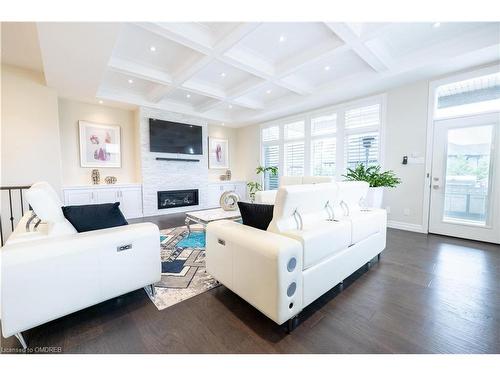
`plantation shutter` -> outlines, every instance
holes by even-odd
[[[300,176],[304,174],[304,142],[294,142],[285,144],[285,153],[284,158],[285,170],[285,174],[289,176]]]
[[[264,147],[264,166],[267,167],[274,166],[278,167],[279,163],[279,145],[268,145]],[[278,176],[271,176],[267,171],[264,175],[264,190],[273,190],[278,188],[279,183]]]
[[[352,129],[368,127],[378,127],[380,124],[380,104],[366,106],[350,109],[345,111],[345,129]]]
[[[263,128],[262,131],[262,141],[265,142],[275,141],[279,139],[279,127],[277,126],[270,126],[272,127]]]
[[[345,145],[345,153],[346,167],[350,168],[354,168],[356,165],[361,163],[367,166],[374,165],[379,163],[379,132],[367,132],[365,133],[360,133],[346,136]]]
[[[316,176],[335,176],[335,168],[336,146],[336,138],[323,138],[312,141],[312,174]]]
[[[336,112],[335,114],[316,117],[311,119],[311,136],[318,136],[335,133],[336,129],[337,116]]]

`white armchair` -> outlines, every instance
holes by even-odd
[[[1,251],[1,269],[2,313],[1,317],[2,333],[4,337],[16,336],[25,349],[26,345],[21,332],[55,319],[128,292],[144,287],[150,286],[161,279],[160,243],[159,228],[150,222],[81,233],[77,233],[61,213],[61,204],[56,194],[48,184],[40,183],[34,185],[27,193],[27,200],[43,221],[36,232],[26,232],[26,223],[31,212],[25,215]]]

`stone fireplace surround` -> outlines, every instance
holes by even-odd
[[[163,111],[145,107],[139,109],[140,155],[143,190],[143,208],[144,216],[149,216],[197,210],[206,206],[208,190],[208,147],[207,143],[208,133],[208,125],[205,120],[187,116],[176,113]],[[203,155],[185,155],[151,152],[149,150],[149,118],[185,123],[202,126]],[[164,209],[158,209],[158,191],[181,190],[190,190],[198,188],[198,205],[183,206]],[[196,159],[200,162],[178,161],[174,159]],[[157,160],[157,158],[170,159],[175,160]]]

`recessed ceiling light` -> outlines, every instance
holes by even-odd
[[[439,22],[437,22],[433,24],[433,28],[439,28],[441,25],[441,23]]]
[[[273,91],[270,89],[266,91],[266,94],[269,94]]]
[[[230,103],[228,106],[229,109],[232,109],[233,107]]]
[[[279,42],[285,42],[286,40],[286,36],[282,35],[279,37]]]
[[[225,125],[224,121],[223,123],[221,123],[222,126],[226,126]]]
[[[98,104],[99,102],[99,104],[103,104],[103,100],[99,100]]]
[[[332,68],[328,65],[324,67],[325,72],[326,71],[328,71]]]
[[[223,72],[219,75],[223,78],[227,77],[226,76],[226,73],[224,72]]]
[[[150,46],[150,50],[151,52],[155,52],[156,51],[156,47],[154,46]]]
[[[190,93],[186,94],[186,98],[190,98],[192,96],[189,94]]]
[[[134,82],[133,79],[128,79],[128,83],[131,84]]]

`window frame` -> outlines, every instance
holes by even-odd
[[[312,161],[312,140],[336,137],[335,180],[343,180],[342,176],[345,172],[344,147],[346,136],[351,134],[362,133],[370,131],[379,131],[379,153],[378,157],[379,163],[383,169],[385,158],[385,141],[386,111],[387,93],[381,94],[338,104],[274,120],[261,124],[259,129],[260,153],[260,164],[263,165],[263,155],[264,145],[279,145],[278,179],[284,175],[284,160],[285,144],[291,142],[304,141],[304,175],[311,175],[313,170]],[[375,126],[351,129],[345,129],[345,111],[349,109],[376,104],[380,104],[380,121],[379,126]],[[311,121],[313,118],[332,114],[337,113],[336,125],[336,129],[334,133],[329,134],[312,136],[312,130]],[[284,139],[284,125],[299,121],[304,121],[304,137],[287,140]],[[278,140],[264,142],[262,135],[263,129],[275,126],[279,127],[279,132]],[[262,175],[261,183],[264,180]]]

